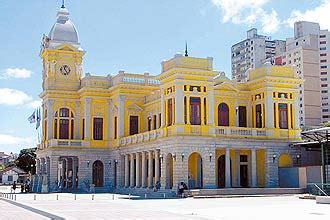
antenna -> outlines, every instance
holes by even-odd
[[[62,4],[61,8],[65,8],[65,0],[62,0]]]

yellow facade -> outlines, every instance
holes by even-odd
[[[181,182],[186,182],[192,188],[237,187],[275,187],[278,181],[276,162],[276,157],[285,152],[295,151],[290,149],[289,144],[300,139],[298,87],[303,82],[291,67],[267,66],[249,71],[247,80],[243,83],[228,79],[224,73],[213,70],[213,58],[200,58],[178,55],[162,63],[162,72],[157,75],[128,73],[120,70],[116,75],[98,76],[83,73],[83,59],[85,52],[81,49],[75,28],[71,22],[66,27],[72,34],[69,40],[75,40],[74,44],[67,41],[67,35],[62,33],[63,29],[57,27],[64,20],[68,21],[68,11],[63,7],[58,14],[58,21],[51,31],[50,37],[44,36],[42,49],[40,54],[43,67],[43,90],[40,96],[43,101],[43,129],[42,142],[38,147],[38,160],[41,167],[46,164],[48,168],[41,168],[40,173],[49,170],[47,174],[51,181],[64,182],[65,187],[84,188],[83,181],[89,181],[100,187],[107,184],[113,187],[152,187],[160,183],[162,187],[172,188]]]

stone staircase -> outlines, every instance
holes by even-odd
[[[142,188],[122,188],[118,189],[114,189],[114,193],[129,195],[133,196],[132,200],[133,199],[164,199],[169,198],[167,199],[173,198],[177,198],[177,195],[176,190],[164,189],[160,189],[156,191],[152,190],[154,189]]]

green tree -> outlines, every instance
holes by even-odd
[[[36,161],[36,156],[35,151],[36,153],[36,148],[28,148],[26,149],[22,149],[20,152],[18,157],[15,162],[16,166],[28,173],[35,174],[36,168],[35,159]]]
[[[325,127],[330,127],[330,121],[326,122],[323,124]]]

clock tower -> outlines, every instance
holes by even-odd
[[[82,75],[82,63],[85,52],[80,46],[79,38],[77,30],[75,26],[69,18],[69,12],[63,4],[62,6],[57,14],[57,19],[49,34],[50,35],[43,35],[40,55],[42,60],[43,69],[42,73],[43,79],[43,90],[54,90],[77,91],[80,87],[80,82]]]

